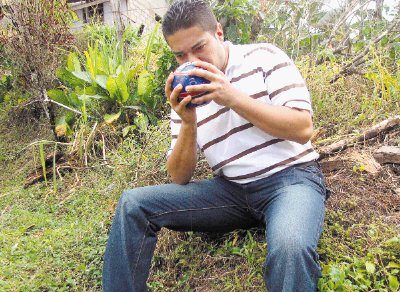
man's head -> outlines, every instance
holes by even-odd
[[[217,21],[211,9],[207,3],[201,0],[179,0],[174,2],[165,15],[163,20],[162,27],[164,36],[168,44],[175,56],[178,63],[182,64],[186,62],[201,61],[207,62],[214,65],[220,70],[224,70],[227,60],[227,50],[224,44],[224,35],[222,27]]]
[[[214,34],[217,28],[217,21],[209,5],[202,0],[179,0],[174,2],[164,16],[162,24],[162,29],[165,39],[169,36],[182,29],[187,29],[196,26],[200,27],[204,31]]]

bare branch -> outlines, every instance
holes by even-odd
[[[377,37],[373,40],[369,42],[369,43],[363,51],[359,54],[349,63],[343,67],[339,74],[336,75],[330,82],[330,83],[334,83],[335,82],[343,75],[348,75],[352,72],[351,71],[357,69],[355,68],[366,61],[362,59],[367,55],[371,48],[373,46],[380,41],[387,35],[395,29],[400,23],[400,18],[398,18],[393,20],[392,24],[383,32]]]
[[[334,26],[332,30],[326,45],[326,49],[327,48],[331,45],[331,42],[336,33],[336,32],[347,20],[350,17],[360,9],[371,1],[366,1],[365,3],[359,4],[361,5],[357,10],[357,7],[359,3],[358,1],[352,1],[348,7],[340,16],[338,20]]]
[[[75,109],[69,107],[63,104],[53,100],[49,98],[46,91],[44,90],[43,89],[44,102],[49,102],[57,105],[71,111],[76,113],[80,115],[82,115],[82,112],[79,111]]]
[[[400,116],[394,116],[383,121],[366,130],[361,134],[350,138],[341,140],[334,143],[330,145],[322,147],[319,150],[320,156],[320,160],[332,154],[334,154],[344,150],[349,147],[353,146],[357,143],[364,142],[375,137],[384,133],[390,131],[395,128],[398,128],[400,124]]]

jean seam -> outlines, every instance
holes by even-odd
[[[264,213],[253,208],[250,208],[250,210],[251,210],[260,216],[262,221],[263,221],[264,225],[265,223],[265,215]]]
[[[244,195],[246,202],[246,207],[249,209],[247,210],[251,210],[254,209],[250,206],[249,199],[249,195],[246,190],[242,190],[246,193]]]
[[[146,236],[146,234],[150,224],[150,223],[148,220],[145,231],[143,235],[140,247],[138,256],[134,267],[132,276],[133,282],[134,283],[135,278],[134,276],[136,272],[137,267],[140,259],[143,248],[144,243]]]
[[[180,212],[197,211],[207,210],[218,209],[234,207],[238,207],[241,208],[241,206],[237,205],[223,205],[225,206],[212,207],[198,208],[182,209],[178,209],[164,212],[153,215],[149,217],[148,216],[148,220],[161,216],[176,212]]]
[[[314,238],[314,242],[318,241],[319,237],[318,235],[322,233],[323,226],[324,220],[324,208],[321,213],[319,218],[318,229],[316,233],[315,234]],[[325,208],[325,206],[322,207]]]

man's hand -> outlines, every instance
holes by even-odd
[[[188,74],[192,75],[202,77],[210,81],[209,84],[187,86],[186,89],[187,92],[209,92],[201,97],[193,99],[191,103],[197,104],[201,104],[205,102],[209,102],[212,100],[218,104],[229,107],[235,102],[235,98],[239,95],[237,89],[232,86],[228,79],[223,72],[213,65],[209,63],[200,61],[192,62],[196,66],[204,69],[194,69]]]
[[[195,108],[186,106],[191,102],[192,98],[190,95],[186,97],[180,102],[178,101],[178,97],[182,89],[181,83],[172,90],[172,82],[174,78],[174,74],[171,72],[166,81],[165,88],[165,93],[170,103],[173,110],[179,115],[182,120],[182,123],[189,124],[196,124],[196,113]]]

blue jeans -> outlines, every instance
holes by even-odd
[[[247,229],[264,223],[268,251],[264,267],[264,280],[269,291],[315,291],[318,278],[321,274],[316,247],[323,227],[326,193],[324,179],[318,167],[314,165],[303,166],[299,165],[281,171],[267,178],[245,184],[237,184],[218,177],[212,179],[193,182],[186,185],[170,184],[137,188],[124,192],[118,204],[109,237],[104,260],[103,275],[103,288],[105,292],[114,291],[146,291],[146,283],[157,238],[157,232],[163,227],[179,231],[219,232],[240,229]]]

